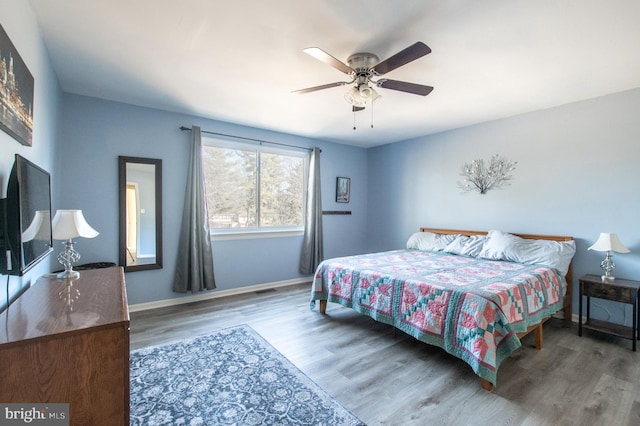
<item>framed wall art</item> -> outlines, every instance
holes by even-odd
[[[350,199],[350,178],[344,177],[337,177],[336,190],[336,202],[344,203],[348,203]]]
[[[0,24],[0,128],[23,145],[32,146],[33,115],[34,81],[33,77],[2,26]]]

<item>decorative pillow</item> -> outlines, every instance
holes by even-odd
[[[563,276],[567,274],[570,263],[576,251],[575,241],[562,242],[546,240],[525,239],[498,231],[490,231],[486,242],[479,257],[496,260],[504,260],[527,264],[540,264],[557,269]]]
[[[456,235],[445,235],[428,232],[417,232],[410,236],[407,242],[407,249],[415,249],[425,251],[443,251],[445,247],[455,239]]]

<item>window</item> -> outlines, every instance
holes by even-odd
[[[203,163],[210,229],[215,233],[257,231],[294,230],[302,229],[304,225],[304,205],[308,159],[308,154],[303,152],[214,139],[203,139]]]

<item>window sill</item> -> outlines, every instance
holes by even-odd
[[[301,229],[299,230],[285,230],[263,231],[228,232],[220,233],[211,233],[210,236],[212,241],[237,240],[246,239],[276,238],[302,236],[304,231]]]

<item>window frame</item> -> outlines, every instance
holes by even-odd
[[[202,135],[203,149],[209,146],[228,149],[249,150],[256,153],[256,216],[258,225],[250,227],[222,228],[210,228],[210,235],[213,240],[221,240],[240,239],[286,237],[302,235],[305,227],[308,177],[310,162],[310,153],[308,148],[271,146],[266,143],[257,142],[237,141],[218,136],[213,137]],[[277,154],[302,158],[303,165],[302,226],[260,226],[260,215],[261,167],[261,155],[262,153]]]

